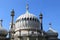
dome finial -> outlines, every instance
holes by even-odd
[[[4,20],[0,20],[0,27],[2,27],[2,21]]]
[[[49,29],[52,29],[52,25],[53,24],[49,23]]]
[[[57,33],[57,31],[56,31],[52,28],[52,24],[50,22],[49,24],[49,30],[54,31],[52,32]]]
[[[27,3],[26,5],[26,11],[30,10],[29,9],[29,5]]]

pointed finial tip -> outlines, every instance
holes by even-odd
[[[26,5],[26,10],[28,10],[29,9],[29,5],[27,3]]]
[[[51,23],[48,24],[51,25]]]
[[[52,29],[52,23],[49,23],[49,29]]]

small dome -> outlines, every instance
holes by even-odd
[[[0,35],[5,36],[8,34],[7,30],[3,29],[5,28],[0,27]]]
[[[57,35],[58,34],[55,30],[51,29],[50,29],[46,32],[50,35]]]
[[[0,20],[0,35],[2,36],[6,36],[8,34],[7,30],[5,30],[2,26],[2,20]]]
[[[48,31],[47,32],[48,35],[57,36],[58,36],[58,32],[53,29],[52,28],[50,23],[50,27]]]

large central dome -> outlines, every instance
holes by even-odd
[[[15,23],[16,27],[16,30],[23,29],[39,29],[39,22],[38,18],[34,15],[30,13],[29,14],[28,8],[27,6],[27,9],[25,13],[17,18],[16,21],[16,25]],[[17,26],[18,26],[18,27],[17,28]]]

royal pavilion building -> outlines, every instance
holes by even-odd
[[[15,13],[13,9],[11,12],[11,19],[10,28],[8,32],[7,30],[3,28],[2,24],[2,20],[0,20],[0,40],[58,40],[58,32],[56,32],[53,28],[52,30],[52,25],[53,24],[49,23],[49,30],[47,32],[43,30],[43,23],[42,22],[43,18],[43,14],[41,13],[40,12],[39,18],[34,15],[27,10],[29,10],[28,3],[26,6],[26,12],[20,16],[16,19],[16,22],[14,22],[14,15],[15,17],[14,13]],[[9,37],[6,36],[10,35],[9,36]]]

